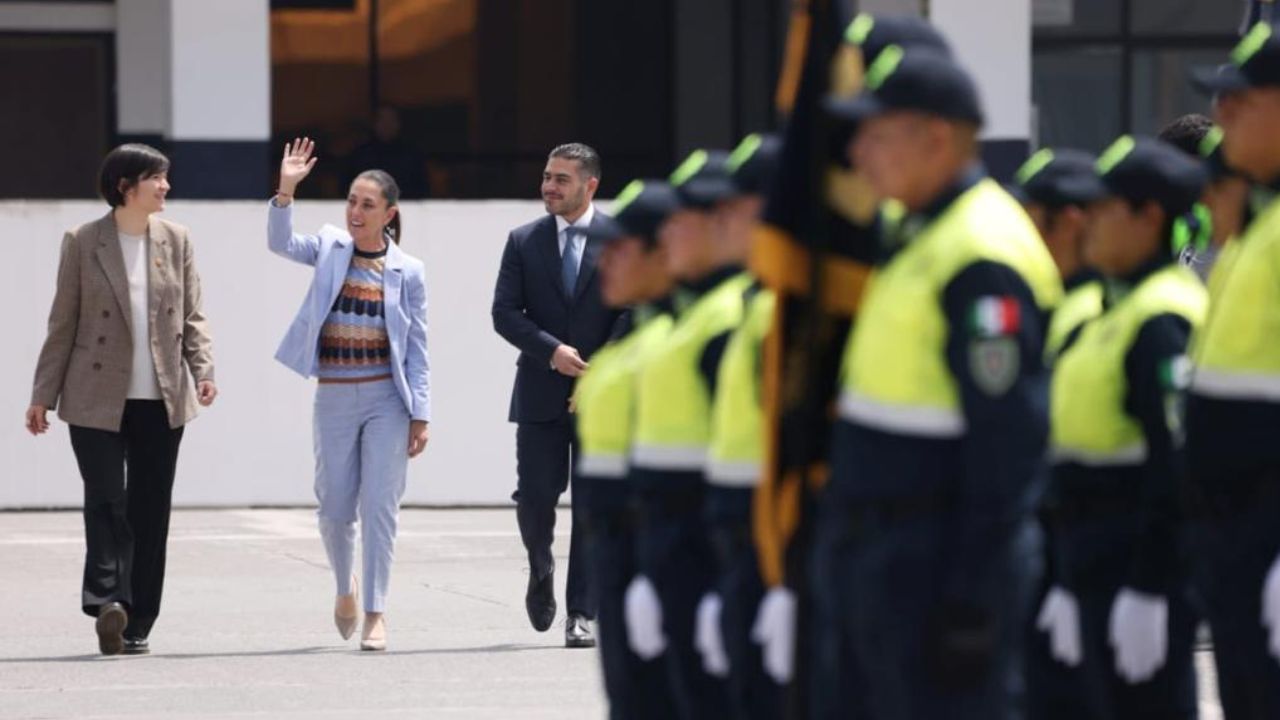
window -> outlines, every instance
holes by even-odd
[[[0,114],[0,136],[15,141],[6,143],[5,163],[12,171],[0,173],[0,198],[91,198],[96,196],[98,165],[113,142],[115,109],[112,35],[94,33],[0,34],[0,68],[18,69],[0,73],[0,98],[4,98],[5,108]]]
[[[1038,144],[1074,147],[1097,152],[1122,132],[1154,134],[1173,119],[1189,112],[1209,112],[1209,102],[1191,87],[1188,79],[1192,68],[1225,62],[1236,41],[1244,12],[1244,4],[1219,0],[1033,0],[1035,22],[1033,46],[1033,98],[1038,116]]]

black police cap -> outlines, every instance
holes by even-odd
[[[1210,69],[1201,69],[1192,73],[1193,84],[1203,91],[1212,94],[1227,94],[1257,87],[1280,87],[1280,37],[1270,23],[1263,21],[1256,24],[1231,52],[1231,63]]]
[[[1082,206],[1107,196],[1108,192],[1095,169],[1096,157],[1083,151],[1067,149],[1057,150],[1045,148],[1032,155],[1016,173],[1009,191],[1023,204],[1033,203],[1055,208],[1075,205]]]
[[[1125,135],[1118,139],[1100,156],[1096,166],[1097,172],[1111,197],[1118,197],[1137,205],[1155,201],[1170,217],[1179,216],[1189,212],[1201,196],[1208,179],[1207,173],[1202,164],[1169,144],[1155,139]]]
[[[887,47],[895,45],[905,48],[929,49],[945,56],[952,55],[950,45],[937,29],[925,20],[912,16],[893,16],[877,17],[867,13],[861,13],[847,26],[843,41],[860,49],[866,65],[870,66]]]
[[[783,144],[781,138],[774,134],[752,134],[747,136],[727,158],[726,163],[737,194],[746,195],[754,195],[765,194],[780,164]]]
[[[655,244],[658,230],[665,220],[680,209],[681,205],[674,189],[666,182],[659,180],[635,180],[628,184],[615,199],[611,209],[613,216],[609,218],[602,217],[584,232],[588,238],[611,241],[626,237],[639,237],[651,245]]]
[[[705,211],[711,210],[716,204],[738,194],[728,163],[729,154],[722,151],[695,150],[671,175],[668,181],[675,190],[683,208]]]
[[[882,51],[866,72],[866,90],[852,99],[828,98],[826,105],[829,112],[842,119],[857,122],[893,111],[914,111],[950,120],[970,122],[981,127],[984,118],[976,86],[966,71],[945,55],[921,49],[904,50],[902,46],[892,45]]]

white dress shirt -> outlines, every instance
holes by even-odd
[[[127,395],[128,399],[162,400],[153,361],[149,325],[149,269],[147,263],[147,238],[142,235],[131,235],[119,232],[119,238],[129,285],[130,314],[133,346],[131,373]]]
[[[558,244],[561,258],[564,254],[568,235],[566,231],[571,225],[563,216],[555,216],[557,228]],[[593,203],[589,203],[587,209],[578,220],[572,223],[572,227],[583,230],[589,227],[594,217],[595,210]],[[585,236],[580,232],[574,235],[572,239],[575,244],[576,259],[579,273],[581,270],[581,265],[584,252]]]

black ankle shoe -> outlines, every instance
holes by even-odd
[[[554,593],[554,572],[550,572],[540,579],[536,579],[531,571],[526,597],[526,607],[530,622],[534,629],[539,632],[543,632],[550,628],[554,620],[557,608]]]
[[[113,655],[121,653],[124,644],[122,634],[128,623],[128,616],[122,604],[118,602],[112,602],[101,607],[95,625],[100,652],[105,655]]]
[[[127,655],[145,655],[150,653],[149,641],[147,638],[135,637],[125,637],[123,640],[123,647],[122,654]]]

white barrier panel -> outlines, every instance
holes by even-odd
[[[275,256],[265,248],[266,202],[216,202],[172,201],[163,216],[190,227],[204,288],[205,309],[212,325],[219,399],[189,425],[182,446],[174,502],[183,507],[314,503],[311,416],[314,381],[303,381],[272,359],[280,337],[300,305],[310,277],[310,269]],[[506,422],[516,351],[493,332],[489,309],[500,256],[509,230],[542,214],[540,202],[462,202],[428,201],[403,205],[404,248],[427,264],[433,407],[431,442],[424,456],[411,462],[406,502],[429,504],[491,504],[508,502],[515,485],[514,427]],[[55,421],[50,434],[34,439],[23,430],[22,416],[29,403],[34,366],[43,340],[63,231],[106,214],[103,203],[0,201],[0,225],[7,244],[0,300],[10,321],[0,362],[0,508],[78,507],[83,494],[65,424]],[[313,230],[326,222],[343,225],[343,203],[299,200],[294,217],[298,230]]]

